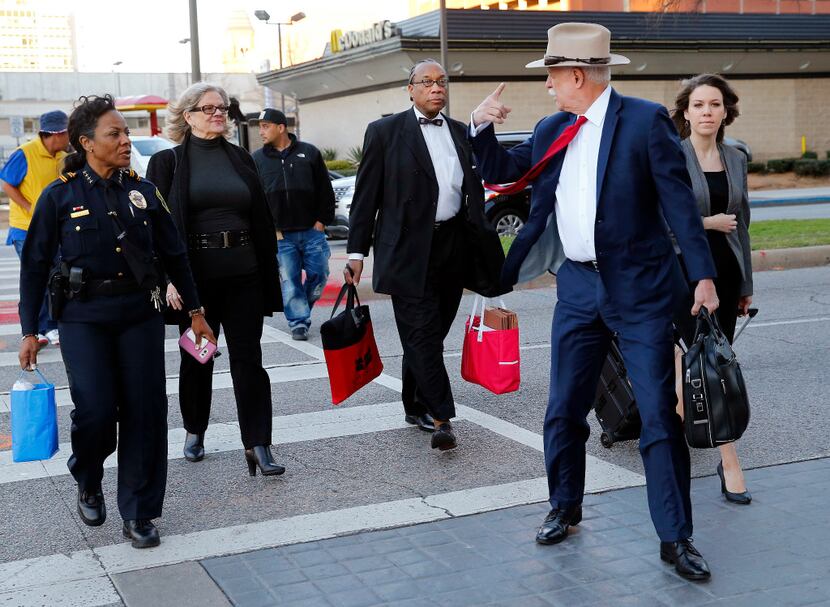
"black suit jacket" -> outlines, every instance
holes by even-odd
[[[348,252],[368,255],[370,247],[374,246],[373,288],[375,292],[403,296],[423,296],[437,208],[439,188],[428,149],[414,111],[410,109],[371,123],[366,130],[363,148],[363,156],[357,175],[355,191],[350,212]],[[503,250],[495,230],[485,218],[483,186],[473,164],[472,151],[466,136],[466,125],[450,118],[448,122],[464,175],[461,211],[465,241],[464,286],[487,297],[499,294],[499,278],[504,259]]]
[[[273,222],[254,160],[247,151],[228,142],[223,138],[222,143],[234,167],[250,190],[252,203],[250,223],[252,243],[256,252],[257,262],[263,290],[263,313],[268,316],[283,310],[283,306],[276,255],[277,243]],[[173,219],[179,231],[187,242],[186,217],[189,199],[189,167],[187,153],[189,134],[183,143],[174,148],[160,151],[153,155],[148,164],[147,179],[155,184],[169,205]],[[173,313],[164,315],[168,324],[178,324],[182,316]]]

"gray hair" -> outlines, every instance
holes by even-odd
[[[591,82],[597,84],[609,84],[611,80],[611,75],[610,66],[587,66],[582,68],[585,74],[586,79]]]
[[[217,92],[222,98],[223,104],[230,105],[229,97],[224,89],[218,85],[206,82],[197,82],[188,87],[179,97],[177,101],[171,101],[168,105],[168,111],[166,119],[166,133],[171,141],[181,143],[192,129],[185,119],[184,113],[192,110],[207,92]],[[230,122],[227,122],[224,134],[225,138],[229,136],[231,129]]]

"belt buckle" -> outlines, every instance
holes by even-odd
[[[230,248],[229,239],[229,233],[228,231],[225,231],[221,232],[223,240],[223,248],[228,249],[226,248]]]

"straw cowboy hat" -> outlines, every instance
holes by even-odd
[[[526,68],[569,66],[577,67],[622,65],[630,63],[629,59],[624,56],[610,53],[610,44],[611,32],[606,28],[598,24],[588,23],[569,22],[556,25],[548,29],[548,45],[544,58],[526,64]]]

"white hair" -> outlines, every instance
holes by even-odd
[[[598,84],[609,84],[611,79],[611,72],[609,66],[587,66],[582,68],[588,81]]]
[[[169,102],[166,120],[166,132],[170,140],[180,144],[191,130],[190,125],[185,121],[184,113],[191,110],[207,92],[215,92],[220,95],[225,105],[229,105],[229,98],[225,90],[218,85],[206,82],[198,82],[193,84],[183,92],[177,100]],[[224,136],[228,137],[231,131],[230,122],[227,120]]]

